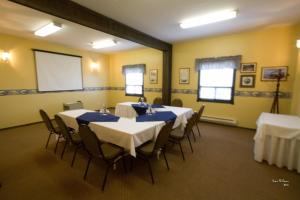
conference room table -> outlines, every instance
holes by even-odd
[[[179,107],[160,105],[152,105],[153,107],[152,109],[156,112],[170,111],[177,115],[173,128],[177,128],[177,127],[181,126],[182,131],[183,130],[186,124],[188,119],[192,116],[194,112],[191,108]],[[122,117],[131,118],[138,116],[138,114],[133,105],[144,105],[139,103],[133,102],[123,102],[117,104],[116,107],[115,111],[115,115]],[[147,106],[149,104],[143,104]]]
[[[274,164],[280,168],[285,167],[290,170],[297,170],[298,173],[300,173],[300,117],[296,116],[288,115],[266,113],[262,113],[259,117],[257,121],[257,131],[254,137],[255,144],[254,145],[254,159],[259,162],[266,160],[270,165]]]
[[[124,117],[118,117],[117,121],[107,122],[89,122],[88,125],[92,131],[96,134],[99,139],[122,147],[129,152],[129,154],[135,157],[136,155],[135,148],[146,142],[150,140],[155,140],[161,128],[165,125],[165,121],[138,121],[137,117],[130,118]],[[79,109],[75,110],[64,111],[57,114],[63,119],[63,120],[67,126],[72,128],[78,131],[79,127],[78,122],[78,118],[83,115],[87,113],[95,113],[95,111],[84,109]],[[183,126],[187,123],[185,117],[180,116],[178,117],[175,112],[175,123],[177,120],[177,125],[173,127],[179,126]],[[191,116],[189,112],[185,116]]]

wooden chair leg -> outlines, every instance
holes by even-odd
[[[151,176],[152,184],[154,184],[154,180],[151,166],[149,159],[147,159],[148,168]]]
[[[46,149],[47,149],[51,135],[53,134],[51,133],[49,133],[49,134],[45,148]]]
[[[89,168],[90,163],[92,159],[92,156],[90,156],[88,161],[86,169],[84,175],[83,179],[86,180],[87,173]]]
[[[163,153],[164,158],[168,171],[170,170],[166,156],[164,150],[162,150],[162,155]]]
[[[112,165],[108,165],[106,169],[105,175],[104,178],[102,185],[102,190],[103,192],[106,184],[107,178],[109,171],[109,170],[111,166]]]
[[[61,159],[62,159],[65,152],[66,147],[68,142],[66,140],[64,146],[62,153],[61,154]]]
[[[180,148],[183,160],[185,160],[184,154],[182,148],[181,142],[179,141],[178,143]]]

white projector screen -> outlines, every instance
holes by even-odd
[[[82,74],[81,57],[79,56],[70,55],[44,51],[38,50],[34,50],[35,59],[36,65],[37,77],[38,87],[38,91],[42,92],[49,91],[59,91],[78,90],[82,90],[83,88]]]

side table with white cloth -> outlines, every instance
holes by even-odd
[[[177,128],[177,127],[181,126],[182,131],[183,130],[186,124],[188,119],[192,116],[194,112],[193,111],[191,108],[178,107],[170,106],[166,106],[164,105],[160,107],[162,108],[153,108],[156,112],[160,112],[169,111],[173,112],[177,117],[174,124],[173,128]],[[134,102],[122,102],[124,103],[119,103],[116,105],[116,109],[115,112],[116,116],[124,117],[129,118],[133,118],[139,115],[137,113],[135,110],[132,106],[134,104],[138,104]]]
[[[88,125],[95,133],[98,137],[100,139],[104,141],[112,143],[122,147],[129,151],[132,156],[136,156],[135,147],[136,147],[150,140],[155,140],[161,128],[165,125],[165,121],[156,121],[140,122],[136,122],[136,118],[126,118],[120,117],[118,121],[114,122],[90,122]],[[68,127],[75,128],[73,129],[78,130],[79,126],[77,122],[77,118],[82,115],[89,112],[96,112],[84,109],[79,109],[77,110],[73,110],[61,112],[58,115],[61,117]]]
[[[286,167],[290,170],[296,169],[299,174],[300,172],[300,117],[296,116],[276,114],[266,113],[262,113],[257,121],[257,131],[254,137],[255,144],[254,145],[254,159],[259,162],[266,160],[270,165],[274,164],[281,168]]]

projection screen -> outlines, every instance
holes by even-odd
[[[36,67],[38,90],[39,92],[54,91],[62,91],[79,90],[83,90],[82,70],[81,61],[81,56],[78,56],[58,53],[39,50],[32,50],[34,51]]]

